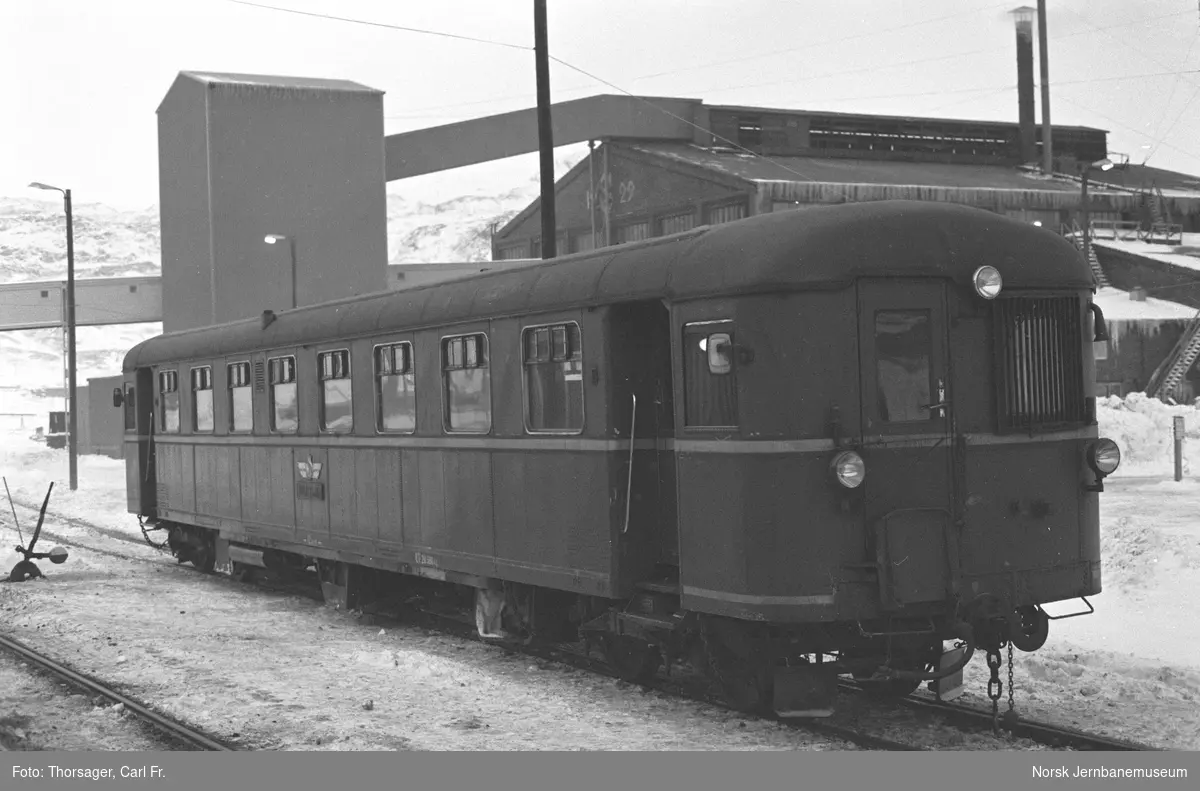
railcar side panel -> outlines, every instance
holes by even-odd
[[[330,448],[328,452],[329,463],[328,474],[329,532],[332,537],[343,537],[353,540],[373,540],[377,538],[374,522],[376,480],[374,460],[375,451],[365,448]],[[364,516],[372,521],[368,530],[364,530],[361,521]]]
[[[613,570],[613,543],[607,487],[606,455],[596,451],[517,452],[496,452],[494,457],[496,533],[495,554],[501,569],[526,569],[517,581],[561,587],[575,573],[608,587]]]
[[[400,488],[388,502],[394,507],[398,507],[399,526],[398,531],[403,544],[410,547],[426,545],[423,530],[423,520],[424,510],[421,474],[421,453],[415,449],[405,448],[400,451],[399,459]]]
[[[243,496],[242,521],[278,528],[281,534],[291,537],[296,521],[296,503],[292,484],[293,458],[292,448],[278,445],[242,447],[241,481]]]
[[[447,523],[443,460],[443,452],[436,450],[422,450],[413,452],[416,458],[417,486],[414,491],[419,507],[414,533],[406,537],[413,541],[415,546],[434,549],[449,549],[450,544]]]
[[[298,446],[293,449],[294,464],[279,472],[282,481],[292,484],[295,500],[296,536],[302,540],[323,543],[330,535],[329,490],[329,469],[330,453],[324,448],[317,446]],[[311,465],[314,472],[317,465],[321,465],[322,473],[319,479],[312,479],[320,489],[312,493],[296,485],[297,479],[302,479],[301,467],[307,464]]]
[[[404,502],[406,498],[401,450],[378,450],[373,456],[375,488],[372,506],[375,522],[364,527],[366,531],[374,530],[379,541],[395,545],[405,544],[404,515]]]
[[[157,467],[160,505],[182,513],[191,514],[196,513],[194,484],[195,478],[192,446],[179,443],[172,443],[161,436],[156,444]]]
[[[457,553],[479,557],[493,557],[495,548],[492,500],[492,460],[489,450],[460,449],[455,452],[436,452],[441,458],[443,470],[443,491],[446,528],[444,548]]]
[[[196,471],[196,507],[197,513],[228,519],[238,519],[241,515],[240,468],[238,448],[234,446],[206,443],[193,445]]]

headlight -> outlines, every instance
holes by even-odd
[[[832,462],[831,469],[837,482],[846,488],[853,489],[861,485],[865,477],[865,464],[862,458],[854,451],[845,451],[837,455]]]
[[[1119,447],[1112,439],[1102,438],[1090,445],[1088,452],[1088,464],[1098,475],[1107,476],[1117,469],[1120,463],[1121,457]]]
[[[973,285],[978,294],[985,299],[994,299],[1000,292],[1002,288],[1002,278],[997,269],[991,266],[980,266],[973,275]]]

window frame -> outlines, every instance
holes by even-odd
[[[122,407],[124,427],[124,433],[136,433],[138,430],[137,420],[138,416],[137,411],[137,391],[136,384],[132,382],[123,382],[123,400]]]
[[[491,435],[495,427],[494,404],[490,373],[490,341],[487,330],[474,330],[447,334],[440,337],[438,345],[439,385],[441,391],[442,419],[443,433],[454,435],[483,436]],[[464,351],[464,367],[452,369],[447,367],[446,341],[453,339],[464,339],[471,336],[483,337],[485,366],[476,366],[487,369],[488,385],[488,427],[485,431],[457,429],[450,427],[450,404],[447,374],[452,370],[467,370],[465,363],[465,347]]]
[[[355,426],[354,413],[353,358],[349,347],[337,347],[325,349],[318,349],[316,353],[317,408],[317,427],[319,433],[334,436],[353,434]],[[350,396],[348,400],[349,407],[350,423],[349,427],[343,430],[336,430],[326,427],[326,415],[325,382],[344,379],[350,383]],[[323,360],[330,355],[335,355],[340,353],[345,354],[345,369],[344,376],[325,378]]]
[[[684,431],[697,432],[708,432],[712,431],[731,432],[740,431],[740,401],[736,345],[737,323],[733,318],[694,320],[682,323],[680,334],[680,345],[681,353],[679,357],[682,393],[682,408],[678,410]],[[712,371],[710,354],[707,349],[703,357],[706,375],[716,377],[730,377],[734,396],[734,423],[725,425],[689,424],[688,377],[689,353],[688,344],[690,335],[702,335],[706,341],[715,335],[730,335],[730,369],[722,374]],[[693,329],[698,327],[710,327],[712,331],[706,330],[697,333]],[[722,332],[721,327],[727,328]]]
[[[395,435],[411,435],[417,432],[419,416],[419,409],[416,371],[415,344],[412,339],[407,339],[373,344],[371,353],[372,372],[372,387],[374,399],[374,418],[375,434],[384,436]],[[378,350],[383,347],[408,346],[409,372],[413,378],[413,428],[408,430],[400,429],[383,429],[382,424],[383,417],[382,408],[382,395],[380,385],[380,375],[378,371]]]
[[[211,363],[202,365],[189,366],[189,374],[190,412],[192,419],[191,429],[193,434],[214,434],[216,422],[215,395]],[[205,391],[210,392],[210,408],[212,412],[211,425],[206,429],[200,429],[199,424],[199,417],[197,393]],[[207,372],[207,388],[196,388],[195,372]]]
[[[297,355],[295,353],[278,355],[273,357],[268,356],[266,360],[266,379],[268,418],[268,430],[270,434],[276,434],[284,436],[298,435],[300,427],[300,395],[298,377]],[[276,427],[275,422],[276,403],[274,395],[274,388],[278,384],[296,384],[296,427],[291,430],[281,430]],[[276,360],[288,360],[289,358],[292,362],[293,379],[286,382],[276,383],[272,381],[271,363]]]
[[[253,364],[250,359],[226,362],[226,388],[228,395],[227,399],[229,410],[228,433],[232,435],[242,435],[253,434],[255,425],[255,402],[254,395],[255,389]],[[250,429],[237,429],[234,424],[235,414],[233,399],[233,392],[236,388],[233,384],[233,378],[230,374],[233,367],[242,365],[246,366],[247,381],[245,385],[238,385],[246,387],[250,392]]]
[[[178,413],[182,411],[182,398],[178,386],[178,366],[168,369],[159,369],[156,373],[157,385],[155,395],[155,399],[157,403],[157,433],[176,435],[181,434],[182,422]],[[166,414],[166,400],[165,396],[170,393],[175,393],[177,398],[176,411],[176,427],[172,430],[167,428]],[[163,390],[163,375],[168,375],[173,386],[171,390]]]
[[[587,426],[586,391],[584,374],[586,370],[583,353],[582,325],[575,319],[566,319],[522,326],[519,334],[522,396],[522,420],[525,433],[531,435],[545,435],[576,436],[584,434]],[[540,329],[551,328],[551,358],[548,362],[553,364],[553,328],[564,327],[575,325],[579,340],[579,355],[581,383],[581,411],[582,423],[578,429],[532,429],[529,424],[529,393],[528,370],[531,364],[526,358],[526,333]],[[558,362],[570,361],[574,358],[568,355],[567,359]],[[568,348],[571,334],[567,333]]]

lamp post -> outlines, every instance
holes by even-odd
[[[1103,171],[1108,171],[1114,167],[1114,163],[1107,158],[1080,165],[1081,181],[1081,220],[1083,244],[1083,252],[1085,260],[1091,267],[1090,219],[1088,201],[1088,185],[1090,170],[1095,167]]]
[[[28,185],[33,188],[63,192],[66,221],[67,251],[67,282],[65,320],[67,332],[68,402],[69,487],[72,491],[77,490],[77,409],[76,386],[76,333],[72,210],[71,191],[37,182]]]
[[[292,309],[298,307],[297,294],[297,283],[296,262],[294,240],[291,236],[287,236],[276,234],[269,234],[264,237],[264,243],[273,245],[282,241],[287,241],[289,246],[291,285]]]

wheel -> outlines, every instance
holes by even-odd
[[[215,567],[215,551],[207,542],[204,546],[192,548],[190,555],[190,561],[196,569],[203,573],[211,573]]]
[[[941,641],[932,640],[925,646],[915,643],[900,643],[893,646],[892,660],[888,664],[895,669],[909,671],[926,672],[936,665],[941,648]],[[855,679],[867,696],[879,700],[893,700],[906,697],[916,691],[922,684],[921,680],[900,679],[870,680],[869,675],[855,674]],[[882,644],[877,650],[882,654],[879,658],[879,665],[886,664],[887,646]]]
[[[642,640],[624,635],[604,635],[605,657],[622,679],[631,683],[645,684],[654,677],[662,663],[662,655],[658,648]]]
[[[1010,636],[1010,641],[1013,646],[1024,652],[1033,652],[1039,650],[1045,643],[1048,637],[1048,625],[1049,619],[1043,611],[1036,607],[1030,606],[1019,608],[1017,612],[1020,619],[1020,630]]]

